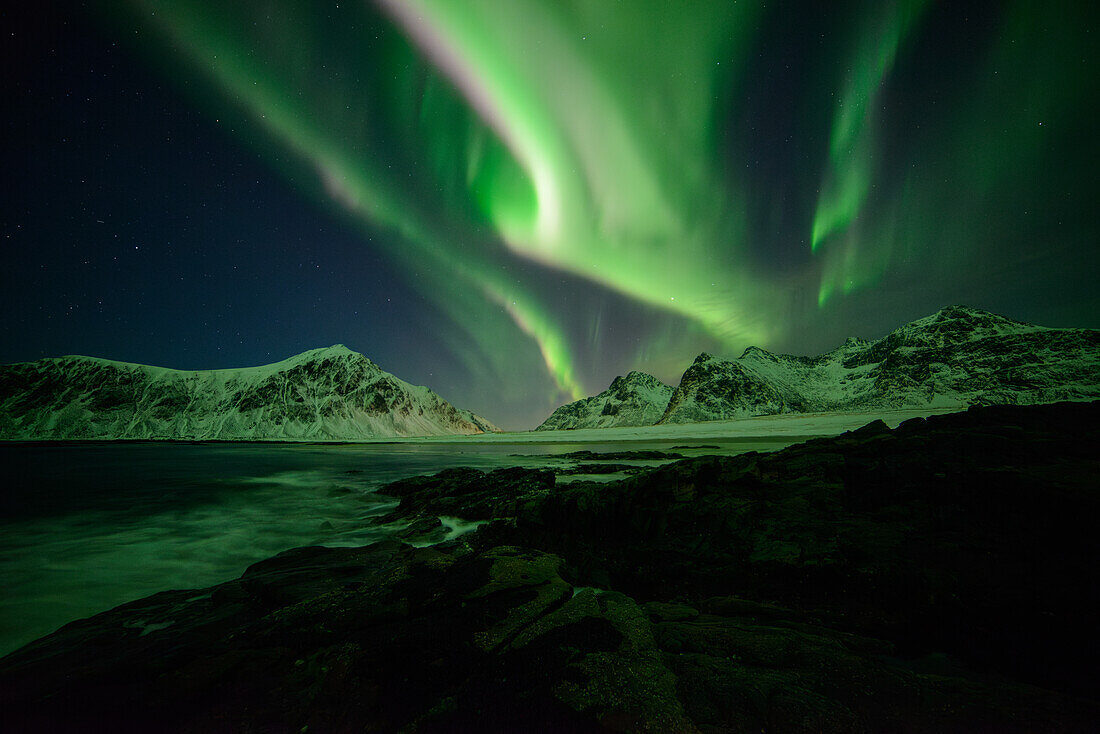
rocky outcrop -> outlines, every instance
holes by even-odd
[[[29,440],[56,439],[317,440],[350,440],[382,436],[409,436],[477,433],[499,430],[483,418],[456,408],[425,387],[413,386],[380,369],[367,358],[340,345],[309,351],[278,363],[252,368],[198,371],[183,371],[77,356],[0,366],[0,438]]]
[[[852,337],[834,351],[813,358],[776,354],[751,346],[736,360],[723,360],[704,353],[689,367],[669,401],[660,423],[680,423],[741,418],[758,415],[798,412],[838,412],[923,407],[964,407],[974,404],[1029,404],[1100,398],[1100,331],[1080,329],[1052,329],[1018,322],[996,314],[960,306],[951,306],[923,319],[912,322],[873,342]]]
[[[641,598],[705,598],[727,594],[772,601],[803,611],[826,626],[890,641],[909,656],[944,652],[981,668],[991,668],[1036,684],[1075,688],[1094,678],[1089,662],[1098,650],[1086,641],[1092,617],[1100,608],[1100,591],[1084,579],[1100,546],[1090,528],[1100,506],[1094,483],[1100,464],[1095,455],[1100,404],[981,408],[959,414],[908,421],[892,431],[879,422],[835,439],[816,440],[772,454],[688,459],[609,485],[569,485],[523,506],[515,521],[517,537],[571,560],[582,577]]]
[[[253,566],[240,579],[202,591],[166,592],[72,624],[0,661],[0,696],[7,728],[29,731],[663,731],[674,732],[744,731],[1086,731],[1097,712],[1092,705],[1052,691],[968,673],[947,659],[901,660],[892,644],[815,624],[799,611],[738,598],[713,598],[697,604],[636,600],[619,592],[578,586],[559,557],[536,550],[502,546],[479,550],[457,542],[427,549],[387,542],[357,549],[299,548]]]
[[[354,549],[302,548],[256,564],[238,580],[200,591],[166,592],[72,624],[0,660],[0,707],[10,728],[27,730],[192,731],[776,731],[783,732],[1092,731],[1098,718],[1095,627],[1100,592],[1090,580],[1100,544],[1092,527],[1100,502],[1095,492],[1098,403],[1022,407],[1001,406],[906,422],[893,431],[880,423],[771,454],[685,459],[618,482],[560,485],[544,470],[455,471],[398,482],[382,489],[401,501],[387,521],[415,524],[444,515],[486,523],[455,540],[420,549],[392,541]]]
[[[643,610],[626,596],[576,589],[561,576],[561,559],[535,551],[503,547],[475,553],[462,546],[417,549],[389,542],[359,549],[298,548],[252,567],[239,579],[201,592],[167,592],[72,625],[0,661],[0,695],[6,727],[31,731],[471,731],[594,730],[602,722],[642,723],[661,731],[693,730]]]
[[[1042,406],[994,406],[906,422],[893,431],[879,421],[832,439],[818,439],[776,453],[687,459],[618,482],[559,485],[513,495],[485,474],[478,485],[485,495],[510,495],[514,502],[495,501],[503,520],[483,526],[477,535],[498,542],[521,542],[567,558],[579,583],[620,590],[635,598],[704,600],[731,595],[793,608],[826,627],[886,640],[907,655],[917,657],[943,653],[981,669],[994,669],[1029,683],[1083,690],[1096,646],[1081,644],[1100,605],[1100,590],[1078,581],[1090,574],[1090,560],[1100,548],[1089,528],[1100,506],[1093,485],[1100,463],[1094,456],[1100,403],[1066,403]],[[435,512],[430,503],[418,506],[419,513]]]
[[[663,414],[674,389],[651,375],[636,371],[632,371],[625,376],[616,377],[608,389],[598,395],[561,406],[535,430],[564,430],[584,428],[598,428],[622,426],[642,426],[655,424]]]

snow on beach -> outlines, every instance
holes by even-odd
[[[423,443],[593,443],[618,442],[653,442],[764,438],[805,438],[834,435],[858,428],[879,418],[892,428],[908,419],[960,411],[958,407],[927,407],[910,409],[878,410],[844,413],[820,413],[767,415],[735,420],[633,427],[492,433],[469,436],[444,436],[401,439],[379,439],[389,441]]]

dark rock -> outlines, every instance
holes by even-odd
[[[852,436],[869,437],[874,435],[886,433],[890,430],[886,423],[879,419],[871,422],[853,431],[849,432]]]
[[[552,470],[558,475],[588,474],[593,475],[621,473],[628,474],[636,474],[646,471],[648,467],[642,467],[635,465],[608,463],[583,463],[568,467],[557,467]]]
[[[514,537],[564,556],[581,575],[597,574],[617,589],[644,599],[737,597],[776,602],[830,626],[890,640],[907,656],[946,650],[978,666],[1040,684],[1082,691],[1099,682],[1091,662],[1098,652],[1089,631],[1100,604],[1100,590],[1090,580],[1100,547],[1092,527],[1100,506],[1095,477],[1100,475],[1100,462],[1096,457],[1098,404],[1065,404],[1048,406],[983,408],[904,424],[893,432],[874,427],[765,454],[687,459],[619,482],[570,484],[520,507]]]
[[[776,453],[687,459],[614,483],[575,483],[550,491],[520,492],[509,499],[503,483],[492,492],[493,506],[478,502],[478,518],[488,511],[515,520],[483,531],[485,542],[533,545],[566,558],[581,584],[613,587],[644,599],[736,597],[798,610],[803,619],[891,641],[903,655],[917,657],[943,650],[972,664],[1030,682],[1081,691],[1098,680],[1089,663],[1098,650],[1086,643],[1100,593],[1087,579],[1099,548],[1090,526],[1100,507],[1095,488],[1098,405],[1070,403],[1046,406],[995,406],[905,423],[893,432],[879,421],[835,438],[814,440]],[[461,496],[451,481],[437,486],[451,499]]]
[[[398,532],[398,537],[405,541],[430,542],[439,542],[443,540],[445,535],[445,529],[439,517],[420,517]]]
[[[682,454],[655,450],[616,451],[608,452],[595,452],[588,450],[581,450],[559,455],[558,458],[589,461],[641,460],[653,460],[676,459],[684,458]]]
[[[576,588],[565,579],[560,558],[530,549],[500,546],[477,551],[457,542],[418,550],[392,542],[355,549],[299,548],[252,566],[240,579],[202,591],[167,592],[67,626],[0,661],[0,705],[11,730],[66,731],[671,731],[1086,731],[1095,720],[1097,707],[1056,693],[1002,681],[917,672],[892,656],[889,644],[803,622],[799,613],[749,602],[710,602],[720,616],[682,603],[638,603],[622,593]]]
[[[73,624],[0,660],[0,700],[7,728],[47,731],[302,731],[488,730],[595,731],[602,722],[637,730],[693,731],[676,694],[676,679],[663,663],[645,616],[631,599],[615,594],[574,593],[558,572],[562,562],[554,556],[516,548],[497,548],[475,554],[460,546],[417,549],[390,543],[355,549],[300,548],[251,567],[241,579],[200,592],[167,592]]]
[[[70,625],[0,660],[0,710],[7,729],[38,731],[499,731],[1092,732],[1099,717],[1094,626],[1100,600],[1095,577],[1099,403],[995,408],[907,422],[895,430],[874,426],[767,454],[687,459],[621,481],[554,486],[553,472],[519,469],[487,473],[464,469],[395,483],[386,490],[401,499],[410,533],[439,533],[438,514],[490,520],[475,533],[426,549],[389,542],[353,549],[300,548],[254,565],[239,579],[206,590],[165,592]]]
[[[515,517],[517,505],[547,492],[555,486],[555,473],[549,470],[511,467],[487,472],[469,468],[448,469],[431,476],[412,477],[388,484],[379,489],[379,493],[399,498],[399,506],[374,522],[383,524],[399,521],[412,521],[428,516],[448,515],[470,520],[485,520],[497,517]]]

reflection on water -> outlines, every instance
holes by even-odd
[[[609,450],[601,445],[445,445],[385,444],[333,445],[256,444],[138,444],[0,445],[0,563],[0,656],[71,621],[158,591],[209,586],[238,576],[248,565],[289,548],[306,545],[351,546],[379,540],[385,531],[370,526],[369,519],[390,509],[394,501],[374,493],[378,487],[395,479],[461,465],[490,470],[501,466],[561,464],[555,455],[579,449]],[[757,443],[750,446],[723,446],[722,454],[766,448]],[[450,517],[457,530],[463,521]]]

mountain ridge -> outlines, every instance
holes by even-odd
[[[704,352],[697,355],[670,394],[658,420],[643,423],[638,411],[626,414],[628,422],[616,422],[614,399],[620,376],[603,393],[558,407],[536,430],[544,430],[704,422],[785,413],[848,412],[867,410],[917,408],[964,408],[974,404],[1028,404],[1100,399],[1100,330],[1043,327],[964,305],[949,305],[932,314],[902,325],[876,340],[850,336],[832,350],[813,356],[776,353],[755,345],[747,347],[733,360]]]
[[[413,385],[381,369],[372,360],[340,344],[305,351],[274,363],[250,367],[185,370],[77,355],[68,355],[0,366],[0,438],[22,440],[129,439],[199,440],[355,440],[378,437],[465,434],[499,431],[491,422],[467,410],[456,408],[426,387]]]
[[[971,307],[953,305],[899,327],[877,341],[851,337],[835,349],[816,356],[786,355],[751,346],[733,361],[701,353],[684,374],[659,423],[681,423],[742,418],[757,415],[806,412],[845,412],[868,409],[919,407],[966,407],[972,404],[1027,404],[1100,398],[1100,331],[1085,329],[1060,329],[1034,325]]]

